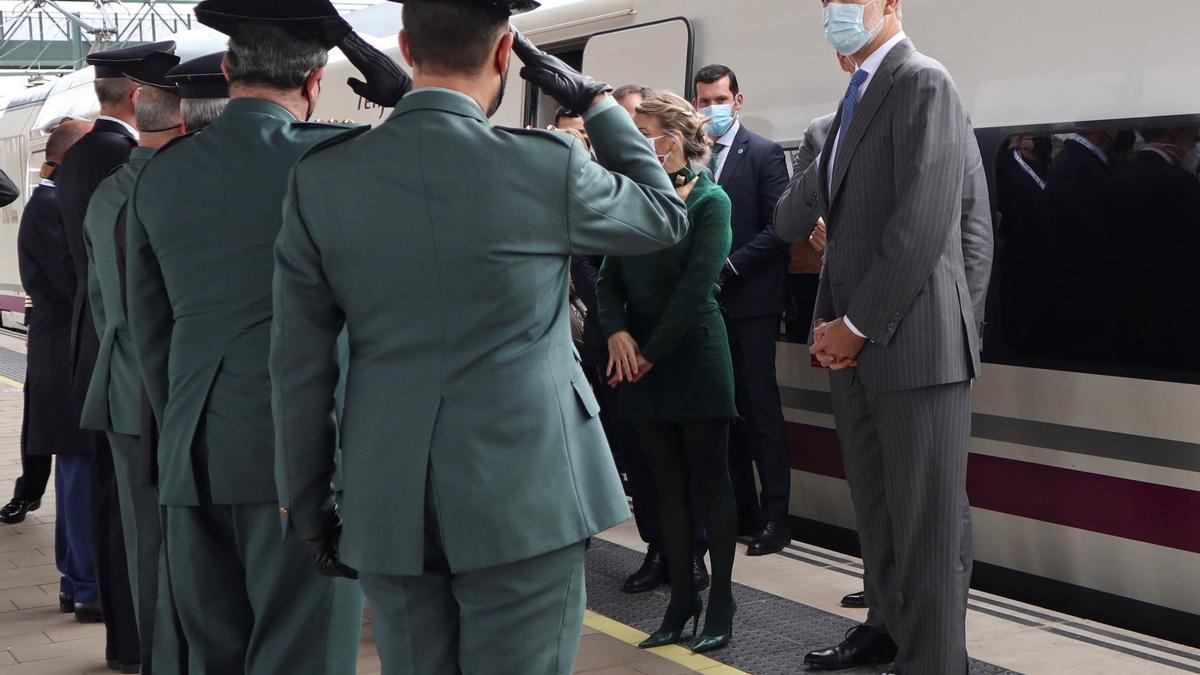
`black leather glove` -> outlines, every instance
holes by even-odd
[[[583,114],[589,107],[597,95],[613,90],[611,86],[580,73],[556,57],[545,53],[514,28],[514,51],[525,65],[520,72],[521,77],[540,88],[543,92],[551,96],[569,111],[576,114]]]
[[[365,41],[354,32],[350,32],[338,45],[347,58],[366,78],[366,83],[356,78],[348,78],[347,83],[354,92],[368,101],[383,107],[394,107],[412,87],[412,80],[395,61]]]
[[[341,562],[339,557],[338,548],[341,531],[341,522],[339,517],[328,535],[304,541],[308,547],[313,559],[315,570],[322,575],[332,577],[342,577],[350,579],[358,579],[359,575],[357,571]]]

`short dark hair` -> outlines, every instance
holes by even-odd
[[[555,112],[554,123],[556,125],[564,118],[579,118],[583,116],[578,113],[571,111],[565,107],[560,106]]]
[[[713,84],[725,77],[729,77],[729,82],[731,93],[736,96],[740,91],[737,76],[731,69],[726,66],[718,64],[712,64],[702,68],[696,73],[693,84]]]
[[[474,75],[479,73],[492,52],[495,39],[508,27],[507,13],[494,11],[470,3],[427,0],[409,0],[403,4],[402,23],[408,42],[410,55],[415,65],[434,74]]]
[[[121,77],[96,78],[93,85],[97,98],[102,105],[116,105],[128,98],[139,85],[131,79],[121,76]]]
[[[248,82],[288,91],[302,87],[311,72],[327,63],[328,51],[324,45],[315,35],[285,29],[271,24],[245,23],[237,28],[229,40],[226,58],[231,83]]]
[[[654,94],[653,90],[642,85],[634,84],[628,84],[618,88],[613,92],[612,96],[619,101],[624,99],[631,95],[636,94],[640,95],[644,99]]]
[[[55,164],[60,163],[69,149],[80,139],[90,131],[90,124],[84,124],[77,120],[67,120],[55,127],[49,136],[45,150],[46,161]]]

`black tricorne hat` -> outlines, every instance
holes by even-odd
[[[509,16],[535,10],[542,4],[536,0],[419,0],[423,2],[455,2],[477,6],[484,9],[493,10],[499,13],[503,13]],[[404,0],[391,0],[395,2],[404,2]]]
[[[184,62],[173,68],[166,75],[167,80],[177,87],[177,91],[181,98],[192,99],[229,98],[229,84],[220,66],[226,52],[220,51]]]
[[[312,35],[321,41],[327,49],[334,47],[352,30],[350,25],[342,18],[329,0],[226,0],[204,0],[193,9],[199,22],[227,35],[232,35],[238,26],[250,23],[275,25],[295,33]]]
[[[130,76],[141,68],[143,63],[148,60],[152,62],[150,66],[160,67],[165,63],[158,54],[169,56],[175,60],[161,70],[165,71],[178,62],[178,58],[173,56],[176,46],[176,42],[168,40],[154,43],[93,53],[86,56],[86,62],[95,67],[95,75],[96,79]],[[148,66],[144,76],[153,76],[153,68]]]

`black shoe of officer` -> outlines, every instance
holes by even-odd
[[[35,511],[40,508],[41,500],[27,501],[15,498],[0,509],[0,523],[7,524],[17,524],[24,521],[28,512]]]
[[[868,607],[865,600],[865,592],[861,591],[855,593],[847,594],[842,598],[840,603],[842,607],[860,609]]]
[[[74,608],[74,612],[75,620],[79,623],[96,623],[103,620],[103,613],[99,602],[86,602],[82,603],[75,603]]]
[[[764,527],[754,538],[748,546],[747,556],[762,556],[780,552],[791,542],[790,531],[786,524],[778,522],[768,522]]]
[[[710,585],[710,577],[704,559],[702,555],[697,554],[694,558],[693,565],[693,582],[695,591],[698,592],[708,589]]]
[[[60,613],[69,614],[74,612],[74,604],[75,606],[73,595],[65,592],[60,592],[59,597],[59,607]]]
[[[808,653],[805,657],[805,664],[811,668],[823,670],[839,670],[890,662],[896,658],[897,646],[889,635],[877,632],[865,625],[860,625],[848,630],[845,640],[833,647]]]
[[[647,552],[641,567],[625,580],[622,590],[627,593],[640,593],[654,590],[667,580],[667,567],[665,558],[662,553],[655,548],[651,548]]]
[[[125,674],[135,674],[140,672],[140,664],[135,663],[131,664],[123,664],[115,660],[108,660],[106,663],[107,667],[111,670]]]

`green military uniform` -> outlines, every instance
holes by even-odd
[[[373,609],[374,635],[388,673],[476,672],[533,673],[570,671],[582,619],[582,540],[626,519],[629,514],[591,391],[571,341],[566,304],[570,255],[649,253],[678,241],[686,230],[686,213],[654,155],[625,112],[609,98],[588,111],[586,125],[601,163],[594,162],[579,142],[564,134],[493,127],[474,100],[456,91],[432,88],[408,93],[385,123],[366,133],[348,135],[311,154],[297,166],[285,206],[285,224],[276,246],[275,308],[271,362],[275,407],[279,500],[288,509],[291,527],[307,539],[327,528],[335,439],[332,395],[338,372],[328,355],[344,325],[349,333],[350,355],[341,438],[343,480],[341,557],[360,572]]]
[[[290,112],[264,99],[236,98],[209,128],[168,145],[145,166],[130,203],[128,222],[128,277],[129,323],[151,403],[159,423],[159,491],[167,516],[167,542],[173,587],[189,649],[191,673],[350,673],[356,662],[363,595],[355,583],[316,575],[305,543],[292,531],[281,538],[273,469],[270,381],[267,365],[271,318],[272,245],[281,224],[281,207],[291,166],[309,147],[346,129],[297,122]],[[332,344],[323,357],[334,365]]]
[[[141,380],[122,305],[114,234],[138,175],[155,150],[151,148],[133,148],[129,162],[100,184],[90,202],[84,224],[84,239],[89,261],[89,293],[93,317],[100,340],[100,350],[82,413],[81,427],[106,432],[112,448],[125,546],[141,652],[142,672],[160,674],[181,671],[177,655],[182,650],[175,633],[162,542],[158,493],[140,469],[146,464],[140,454]]]

